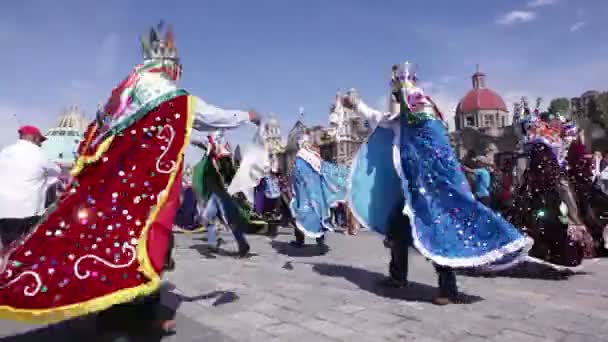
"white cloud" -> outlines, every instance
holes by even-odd
[[[576,32],[583,28],[587,23],[584,21],[579,21],[570,26],[570,32]]]
[[[527,3],[527,7],[532,8],[536,8],[546,6],[553,5],[557,3],[557,0],[532,0]]]
[[[517,23],[529,22],[536,19],[536,13],[532,11],[527,11],[515,10],[510,12],[509,12],[502,16],[497,20],[497,23],[503,25],[509,25]]]

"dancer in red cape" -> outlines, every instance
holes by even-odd
[[[135,67],[133,71],[113,92],[106,105],[88,129],[79,150],[80,155],[72,172],[73,180],[66,192],[26,237],[13,243],[2,251],[0,263],[0,317],[26,321],[53,322],[104,310],[114,305],[129,302],[139,297],[157,294],[172,245],[171,229],[179,203],[184,152],[189,142],[191,129],[204,130],[236,127],[255,118],[255,113],[215,108],[176,86],[181,74],[181,68],[171,28],[161,40],[160,25],[143,38],[144,63]]]

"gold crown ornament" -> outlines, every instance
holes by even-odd
[[[164,38],[161,38],[161,33],[164,28],[164,23],[161,21],[157,26],[150,29],[149,33],[144,35],[141,40],[142,42],[142,49],[144,60],[145,62],[156,61],[171,61],[177,63],[179,62],[179,56],[177,46],[176,48],[175,36],[171,25],[168,26],[164,33]]]

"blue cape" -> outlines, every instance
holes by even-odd
[[[299,154],[297,154],[295,163],[293,189],[295,193],[290,205],[293,216],[296,222],[296,227],[309,237],[317,238],[323,235],[325,230],[333,230],[334,228],[330,222],[330,208],[335,206],[340,202],[345,200],[347,187],[348,169],[344,167],[318,159],[313,165]]]
[[[474,267],[493,264],[503,267],[524,258],[532,242],[510,223],[474,198],[460,164],[450,144],[446,130],[441,121],[432,119],[409,123],[402,114],[390,129],[379,127],[373,132],[368,141],[359,151],[354,161],[349,181],[350,187],[348,201],[354,216],[367,228],[382,234],[388,233],[388,217],[397,204],[404,203],[403,213],[410,217],[411,227],[399,228],[412,230],[414,246],[426,257],[438,264],[451,267]],[[393,143],[397,135],[398,147]]]

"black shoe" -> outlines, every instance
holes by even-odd
[[[220,247],[223,243],[224,242],[223,239],[219,238],[218,238],[215,246],[208,247],[210,248],[208,249],[214,253],[218,253],[220,251]]]
[[[169,261],[165,264],[165,271],[170,272],[174,270],[175,270],[175,261],[173,257],[171,257]]]
[[[250,249],[250,247],[249,245],[245,245],[243,248],[239,247],[238,257],[240,258],[244,258],[248,257]]]
[[[318,247],[322,248],[326,246],[325,242],[325,238],[323,235],[322,237],[316,238],[316,242]]]
[[[390,277],[385,279],[384,279],[379,283],[384,287],[394,288],[396,289],[405,288],[409,282],[405,281],[397,280]]]

